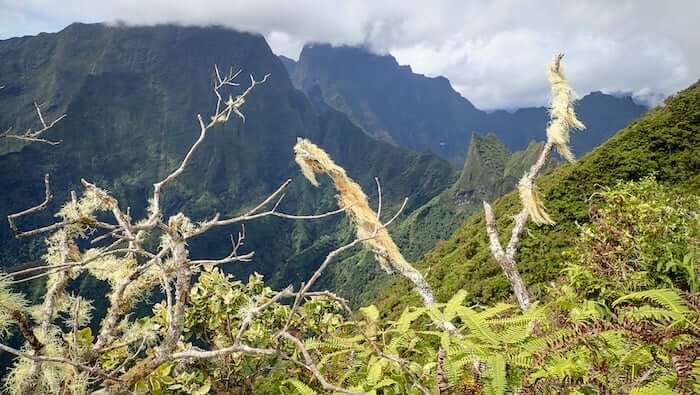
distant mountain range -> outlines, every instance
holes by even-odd
[[[47,223],[60,204],[68,199],[71,190],[81,190],[80,178],[85,178],[113,192],[136,218],[143,214],[151,185],[173,169],[197,136],[196,113],[206,115],[213,105],[211,85],[215,63],[223,68],[233,65],[256,75],[272,73],[270,81],[256,89],[243,109],[248,121],[230,123],[213,131],[184,174],[164,195],[166,215],[185,210],[199,220],[219,212],[229,216],[249,207],[288,178],[295,179],[281,207],[287,212],[314,213],[336,208],[334,192],[326,182],[317,190],[301,178],[291,155],[297,137],[307,137],[329,152],[376,202],[374,176],[381,179],[387,214],[406,196],[410,199],[404,215],[392,232],[408,257],[418,259],[439,241],[448,238],[480,204],[510,190],[534,156],[543,137],[546,115],[544,107],[514,111],[482,112],[455,91],[445,78],[430,78],[413,73],[409,66],[399,66],[391,56],[378,56],[357,48],[334,48],[324,45],[306,46],[299,62],[274,55],[263,37],[217,27],[116,27],[97,24],[73,24],[59,33],[0,40],[0,126],[26,127],[34,122],[33,101],[44,102],[47,117],[65,113],[69,116],[50,131],[52,138],[64,141],[57,147],[0,140],[0,190],[5,191],[0,202],[0,216],[26,209],[43,196],[43,174],[51,173],[55,200],[45,213],[25,220],[23,228]],[[242,277],[255,270],[265,275],[274,287],[304,280],[331,248],[351,238],[353,232],[342,215],[320,221],[296,222],[273,219],[247,224],[247,248],[256,251],[255,262],[226,269]],[[646,109],[628,99],[590,93],[578,106],[591,130],[575,138],[574,146],[583,154]],[[361,250],[331,268],[320,282],[355,301],[372,296],[384,278],[371,255]],[[17,241],[6,227],[0,227],[0,260],[5,267],[38,260],[46,247],[40,239]],[[239,229],[229,229],[193,241],[193,253],[211,257],[228,255],[228,235]]]
[[[470,137],[474,131],[482,134],[493,133],[511,150],[525,149],[532,140],[541,140],[548,118],[546,107],[523,108],[513,112],[503,111],[486,112],[479,109],[453,89],[449,81],[443,77],[433,78],[414,73],[410,66],[402,66],[390,55],[376,55],[361,47],[334,47],[323,43],[304,46],[298,62],[285,57],[280,57],[296,87],[307,93],[318,85],[326,102],[334,108],[347,114],[351,120],[369,135],[396,145],[419,151],[427,149],[460,166],[465,158]],[[578,104],[578,111],[583,121],[588,127],[585,132],[574,135],[572,141],[573,150],[578,154],[586,153],[607,139],[616,131],[647,111],[647,107],[637,104],[629,97],[620,97],[594,92],[583,97]]]

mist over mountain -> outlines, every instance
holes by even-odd
[[[549,118],[545,106],[519,109],[513,112],[501,111],[486,112],[478,109],[467,99],[454,90],[449,81],[443,77],[430,78],[413,72],[410,66],[401,66],[391,55],[376,55],[361,47],[335,47],[325,44],[311,44],[304,47],[297,62],[285,57],[284,61],[296,87],[306,92],[318,85],[326,101],[333,107],[345,113],[369,135],[414,150],[428,149],[461,167],[472,132],[496,134],[510,150],[524,150],[531,140],[541,140]],[[584,154],[607,139],[616,131],[646,112],[647,108],[634,102],[630,97],[620,97],[594,92],[583,97],[578,104],[581,119],[587,126],[586,131],[573,135],[572,146],[576,154]]]

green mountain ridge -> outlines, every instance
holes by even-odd
[[[0,125],[33,125],[33,100],[48,103],[44,109],[48,119],[65,112],[69,115],[48,133],[52,139],[63,141],[59,146],[17,144],[8,140],[0,142],[0,187],[5,193],[0,205],[1,216],[33,206],[43,195],[43,174],[50,173],[55,199],[46,212],[21,221],[23,230],[52,221],[50,214],[69,198],[69,190],[81,191],[80,177],[112,191],[135,218],[142,215],[153,183],[176,167],[199,133],[195,114],[210,112],[214,103],[212,84],[214,64],[225,70],[230,65],[259,76],[271,72],[270,81],[256,88],[243,108],[247,122],[233,122],[213,130],[180,180],[164,192],[166,215],[185,210],[198,220],[216,214],[233,215],[256,204],[289,177],[294,180],[280,208],[291,213],[317,213],[337,208],[333,191],[325,181],[319,190],[301,178],[291,150],[298,137],[308,137],[325,149],[376,199],[374,177],[381,178],[387,212],[409,196],[408,213],[433,198],[453,182],[454,174],[448,163],[429,153],[415,153],[370,139],[337,111],[317,111],[303,94],[294,89],[281,62],[271,51],[263,37],[216,27],[201,28],[164,25],[153,27],[110,27],[98,24],[73,24],[60,32],[0,41],[0,75],[6,88],[0,91]],[[300,222],[272,219],[247,223],[246,249],[257,251],[253,263],[227,268],[240,276],[258,270],[280,287],[307,277],[331,247],[352,236],[343,215],[319,221]],[[39,239],[15,240],[8,227],[0,227],[2,267],[38,260],[45,246]],[[194,251],[207,257],[227,256],[229,250],[228,234],[240,231],[229,228],[194,241]],[[239,79],[244,88],[247,76]]]
[[[577,225],[588,222],[587,199],[601,188],[614,185],[618,181],[638,180],[650,175],[655,176],[658,182],[672,189],[675,193],[700,195],[700,81],[667,100],[664,106],[653,110],[616,134],[608,141],[585,156],[577,163],[560,166],[538,180],[537,184],[544,198],[544,204],[557,225],[541,227],[528,223],[517,256],[519,270],[534,296],[540,295],[549,282],[557,277],[578,230]],[[479,213],[473,216],[448,239],[427,254],[418,266],[424,271],[429,271],[428,280],[433,285],[437,298],[443,301],[460,289],[466,290],[468,303],[488,303],[512,298],[510,285],[489,252],[483,214]],[[513,217],[521,208],[517,193],[512,192],[496,200],[494,206],[502,241],[507,240]],[[400,308],[408,300],[403,292],[409,285],[399,280],[384,288],[378,296],[378,302],[387,310]]]
[[[418,260],[438,243],[449,238],[473,213],[481,209],[482,201],[494,199],[514,189],[519,179],[534,162],[542,143],[532,141],[526,150],[510,152],[495,134],[480,135],[474,132],[471,139],[464,166],[457,181],[436,197],[410,214],[406,221],[399,225],[394,237],[403,246],[402,251],[413,260]]]
[[[6,141],[0,144],[0,165],[7,170],[0,178],[0,187],[9,191],[0,206],[2,216],[34,205],[43,194],[42,175],[50,172],[56,198],[45,214],[26,219],[20,226],[27,228],[51,222],[50,216],[73,190],[80,190],[79,180],[83,177],[109,190],[131,207],[132,216],[142,216],[152,183],[174,169],[198,133],[194,115],[212,107],[211,81],[214,63],[224,69],[228,64],[259,75],[270,71],[272,80],[256,89],[244,108],[247,123],[234,122],[213,132],[180,181],[164,194],[167,214],[185,210],[200,220],[218,212],[231,216],[256,203],[289,177],[294,180],[281,207],[285,212],[314,213],[335,209],[334,192],[326,182],[317,190],[300,177],[290,149],[298,137],[307,137],[325,149],[376,200],[374,177],[381,179],[385,201],[385,215],[389,216],[404,197],[410,198],[406,210],[391,232],[409,260],[419,260],[439,242],[448,238],[480,205],[482,199],[491,200],[510,190],[536,156],[540,144],[532,142],[525,150],[514,152],[498,135],[474,133],[462,155],[466,160],[460,173],[426,149],[419,153],[368,137],[343,112],[330,105],[320,85],[312,85],[305,94],[295,89],[286,73],[295,73],[299,64],[274,56],[262,37],[216,27],[205,28],[166,26],[128,28],[75,24],[58,33],[0,41],[0,73],[7,88],[0,91],[0,125],[27,125],[34,121],[32,104],[37,98],[51,106],[45,108],[48,118],[65,112],[69,116],[49,133],[63,144],[55,147]],[[319,221],[303,222],[269,219],[247,224],[246,248],[257,251],[255,262],[226,269],[240,277],[257,270],[278,287],[304,280],[330,249],[353,236],[344,215]],[[360,249],[330,269],[318,285],[332,289],[356,303],[376,297],[389,278],[378,269],[372,254]],[[39,239],[15,240],[6,227],[0,231],[3,267],[36,261],[45,247]],[[194,251],[212,257],[228,254],[228,235],[239,229],[225,229],[194,241]]]

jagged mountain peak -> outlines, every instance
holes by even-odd
[[[445,77],[428,77],[413,72],[410,67],[402,66],[390,55],[376,55],[362,47],[336,47],[326,44],[312,44],[303,49],[292,75],[295,86],[305,92],[318,85],[322,89],[324,100],[334,108],[345,113],[369,135],[415,150],[427,149],[451,161],[458,169],[462,166],[472,131],[480,133],[495,133],[511,151],[526,149],[530,141],[543,138],[548,119],[547,108],[533,107],[507,111],[500,110],[489,112],[481,111],[452,87]],[[630,97],[618,97],[600,92],[592,92],[581,99],[579,107],[581,118],[588,126],[587,132],[573,135],[573,150],[581,156],[605,140],[614,132],[645,112],[647,108],[634,103]]]

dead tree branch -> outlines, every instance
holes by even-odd
[[[570,129],[581,129],[585,126],[577,119],[573,109],[574,94],[563,74],[561,63],[564,54],[558,54],[549,67],[549,77],[552,93],[551,121],[547,128],[547,134],[548,140],[541,150],[537,159],[520,181],[518,188],[523,207],[515,217],[510,239],[505,250],[500,243],[493,210],[487,202],[483,201],[486,225],[486,231],[489,238],[489,246],[493,257],[498,262],[511,285],[522,311],[527,311],[530,306],[530,296],[518,270],[515,257],[526,223],[530,217],[538,224],[550,224],[554,223],[545,211],[535,189],[535,180],[540,174],[555,147],[567,160],[573,160],[573,155],[568,147]]]
[[[43,138],[42,134],[52,128],[66,116],[66,114],[61,115],[49,123],[46,122],[39,105],[34,101],[34,107],[41,125],[41,128],[35,131],[30,128],[21,134],[15,134],[11,128],[0,134],[0,138],[14,139],[29,142],[37,142],[52,145],[57,145],[61,143],[61,141],[54,141]]]
[[[49,174],[46,174],[44,178],[45,192],[45,196],[44,201],[37,205],[17,213],[8,215],[7,218],[11,229],[15,234],[17,238],[26,237],[33,235],[31,234],[27,234],[33,232],[23,232],[18,229],[16,222],[19,218],[45,210],[53,197],[50,187],[50,183]]]

